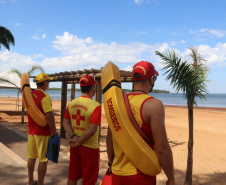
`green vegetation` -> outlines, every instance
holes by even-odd
[[[170,91],[162,90],[153,90],[152,93],[170,93]],[[52,87],[54,88],[50,88],[47,90],[52,91],[61,91],[61,88]],[[125,92],[131,92],[131,90],[129,89],[121,89]],[[75,91],[81,91],[81,89],[77,88],[76,87]],[[71,91],[71,89],[67,89],[67,91]]]
[[[182,60],[182,58],[178,56],[174,50],[163,53],[157,51],[155,52],[161,59],[163,66],[163,70],[165,71],[164,75],[167,75],[166,80],[171,80],[171,84],[176,90],[176,92],[183,91],[183,95],[187,100],[188,113],[189,129],[188,154],[187,161],[187,167],[185,180],[184,185],[192,185],[193,159],[193,127],[194,117],[193,113],[194,105],[196,105],[196,97],[206,100],[205,96],[207,92],[207,81],[208,83],[207,76],[209,71],[206,65],[206,61],[198,52],[198,47],[189,48],[190,51],[188,56],[190,60]]]
[[[11,31],[6,28],[2,26],[0,26],[0,51],[1,49],[1,45],[2,45],[10,51],[10,45],[12,44],[14,47],[15,43],[14,37],[11,32]]]
[[[162,90],[156,90],[152,89],[154,90],[150,93],[170,93],[170,91]],[[121,89],[125,92],[131,92],[131,90],[129,89]]]
[[[60,88],[52,87],[54,88],[49,88],[48,91],[61,91],[61,88]],[[76,88],[75,91],[81,91],[81,89]],[[67,91],[71,91],[71,89],[67,89]]]

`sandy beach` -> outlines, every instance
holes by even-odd
[[[221,185],[226,184],[226,108],[194,108],[194,137],[193,160],[193,184],[196,185]],[[186,107],[174,106],[165,106],[165,121],[168,138],[173,152],[176,181],[177,185],[183,184],[185,176],[187,161],[187,152],[188,130],[188,115]],[[16,98],[0,98],[0,122],[21,132],[27,135],[27,118],[25,115],[25,124],[21,124],[21,112],[16,109]],[[107,123],[104,111],[102,108],[101,137],[100,144],[101,158],[100,169],[107,169],[107,160],[105,140],[106,138]],[[58,132],[60,132],[60,117],[61,101],[53,101],[52,103],[56,121]],[[69,155],[69,149],[67,140],[61,138],[61,151],[68,155]],[[167,180],[163,172],[157,176],[158,181],[157,185],[162,185]],[[19,108],[21,111],[21,99]]]

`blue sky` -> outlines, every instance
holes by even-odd
[[[131,70],[133,65],[138,61],[145,60],[153,63],[160,74],[155,86],[156,89],[168,90],[171,92],[175,92],[169,82],[164,78],[160,59],[153,53],[157,50],[162,52],[173,49],[183,58],[186,58],[188,47],[198,47],[198,51],[207,61],[207,65],[210,70],[208,78],[208,91],[211,93],[226,93],[226,84],[225,86],[226,75],[226,0],[191,0],[189,1],[181,0],[72,0],[0,0],[0,25],[8,28],[13,34],[15,38],[15,46],[11,46],[11,50],[9,53],[3,46],[0,52],[0,74],[10,68],[15,68],[25,72],[33,65],[41,65],[48,74],[59,72],[94,68],[99,69],[105,65],[109,61],[114,62],[120,69]],[[60,83],[51,83],[51,87],[60,87]],[[131,84],[124,85],[123,88],[131,88]]]

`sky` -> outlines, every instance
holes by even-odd
[[[170,51],[174,50],[183,60],[189,60],[189,47],[197,47],[199,52],[204,58],[209,69],[207,88],[209,93],[226,93],[226,84],[225,86],[226,75],[226,0],[170,0],[61,0],[0,0],[0,25],[9,29],[12,33],[15,39],[15,46],[10,46],[10,52],[2,46],[0,52],[0,73],[12,68],[25,72],[33,65],[38,65],[42,66],[47,74],[68,71],[73,71],[85,69],[99,69],[105,65],[108,61],[112,61],[122,70],[132,70],[133,65],[140,61],[148,61],[154,64],[155,68],[160,74],[155,84],[155,89],[163,90],[167,90],[174,94],[175,90],[166,78],[160,58],[155,53],[156,50],[162,52]],[[61,87],[61,83],[51,83],[51,87]],[[132,88],[131,82],[121,86],[124,88]]]

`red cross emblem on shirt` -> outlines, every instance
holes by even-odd
[[[85,121],[85,116],[81,116],[80,113],[81,115],[81,110],[77,110],[77,114],[76,115],[72,115],[72,119],[75,119],[76,121],[76,125],[80,126],[80,120],[83,121]]]

